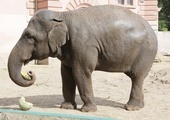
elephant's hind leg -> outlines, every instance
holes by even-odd
[[[151,68],[153,63],[154,57],[150,56],[152,55],[152,51],[149,51],[148,49],[148,51],[143,54],[143,52],[140,56],[140,53],[135,61],[134,60],[133,66],[132,66],[130,71],[125,73],[127,75],[131,78],[132,84],[130,96],[129,100],[125,106],[125,110],[126,109],[130,111],[134,110],[138,110],[144,107],[144,99],[143,88],[143,84],[144,80],[148,74]]]
[[[61,105],[61,108],[68,109],[76,109],[77,107],[77,105],[75,101],[75,93],[76,85],[74,80],[73,77],[71,68],[69,68],[62,64],[61,67],[62,83],[63,87],[62,85],[63,89],[62,88],[63,93],[63,96],[65,100],[64,101]]]
[[[146,75],[143,74],[139,75],[134,75],[130,73],[126,73],[131,79],[132,80],[132,84],[130,96],[129,100],[125,106],[125,109],[131,111],[138,110],[144,107],[144,102],[143,87],[143,82],[146,76]]]

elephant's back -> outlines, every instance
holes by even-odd
[[[113,21],[116,19],[122,19],[120,18],[128,19],[128,18],[132,20],[135,18],[133,17],[138,17],[138,15],[132,12],[128,9],[120,6],[112,5],[98,5],[100,6],[95,6],[84,8],[77,9],[75,10],[65,12],[67,13],[72,17],[76,19],[78,19],[79,16],[81,18],[79,19],[85,20],[87,19],[91,21],[95,19],[95,20],[99,19],[99,21],[104,21],[108,19],[108,18],[112,18],[112,22]],[[91,19],[88,19],[89,18]]]
[[[69,17],[68,18],[72,25],[76,26],[77,25],[84,24],[85,26],[92,27],[90,26],[96,27],[103,26],[101,27],[106,27],[111,26],[115,28],[120,27],[118,26],[123,27],[127,30],[128,29],[132,29],[132,27],[136,27],[137,30],[137,28],[142,29],[146,27],[150,29],[152,29],[151,28],[147,22],[140,16],[134,13],[128,9],[120,6],[110,5],[102,5],[98,6],[94,6],[85,8],[81,8],[79,9],[66,12],[66,15],[67,13]]]
[[[89,37],[91,38],[96,37],[93,39],[99,40],[99,43],[104,44],[110,43],[115,44],[115,39],[122,43],[122,44],[125,43],[130,44],[134,42],[141,44],[142,43],[146,42],[147,44],[157,46],[157,41],[156,36],[153,30],[147,21],[145,20],[140,16],[134,13],[128,9],[120,6],[110,5],[102,5],[100,6],[96,6],[85,8],[83,8],[71,11],[65,12],[70,15],[69,16],[69,22],[70,22],[69,26],[71,30],[74,29],[73,31],[79,34],[86,35],[87,39]]]

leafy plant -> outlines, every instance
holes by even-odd
[[[168,31],[167,24],[166,20],[159,20],[158,25],[159,25],[158,28],[159,31]]]
[[[161,9],[159,13],[159,24],[158,22],[159,26],[158,30],[163,31],[170,31],[170,0],[158,0],[158,7],[162,8]]]

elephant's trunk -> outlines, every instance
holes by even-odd
[[[26,62],[26,58],[25,60],[21,58],[25,58],[23,56],[23,51],[20,50],[22,49],[19,49],[18,45],[16,45],[11,52],[8,60],[8,67],[9,75],[13,82],[20,86],[25,87],[31,86],[34,82],[35,82],[36,78],[35,74],[31,71],[30,70],[27,74],[31,77],[31,80],[27,80],[26,77],[24,80],[24,76],[23,78],[21,74],[21,69],[22,65]]]

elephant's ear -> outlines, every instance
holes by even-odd
[[[60,47],[66,43],[67,39],[67,34],[68,30],[66,24],[61,20],[55,20],[57,19],[53,20],[53,21],[57,23],[54,23],[53,27],[48,34],[49,41],[49,45],[52,51],[52,52],[56,52],[58,48],[59,47]]]

